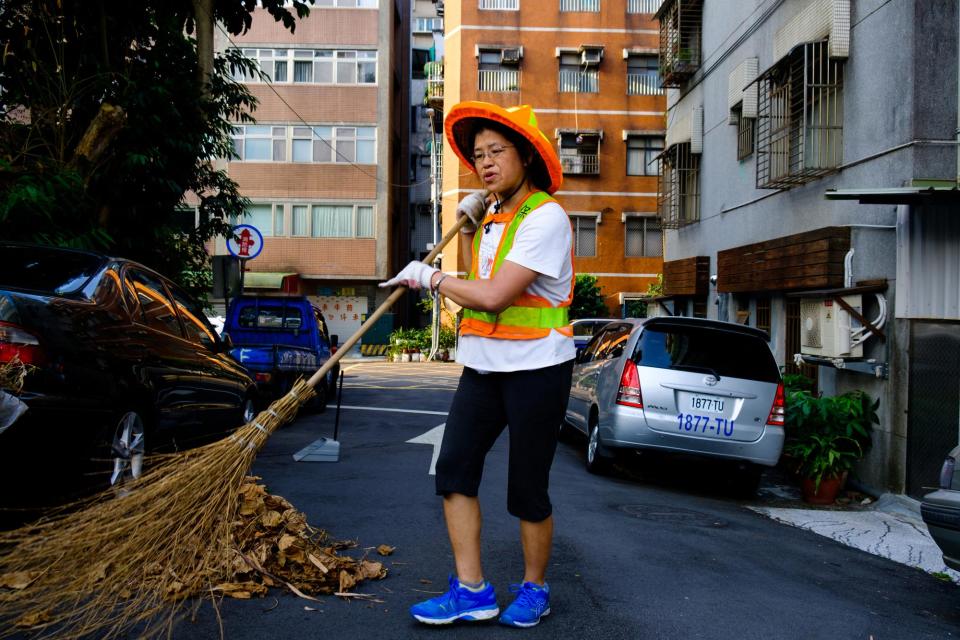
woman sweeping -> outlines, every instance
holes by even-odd
[[[575,349],[567,315],[574,287],[571,226],[565,210],[550,196],[562,183],[562,168],[552,145],[540,130],[529,105],[506,109],[485,102],[464,102],[454,106],[446,117],[445,133],[457,156],[480,178],[485,192],[469,194],[459,205],[456,216],[470,218],[461,230],[461,251],[470,258],[468,279],[453,278],[420,262],[411,262],[395,277],[380,286],[404,285],[437,291],[464,307],[456,360],[465,366],[448,417],[436,469],[436,492],[443,497],[444,514],[456,565],[447,594],[411,606],[412,617],[427,624],[445,624],[460,620],[484,620],[498,616],[503,625],[532,627],[550,612],[550,593],[545,574],[551,551],[554,524],[548,490],[549,475],[568,398]],[[493,586],[484,577],[480,555],[481,511],[477,497],[485,456],[507,424],[509,428],[508,512],[519,519],[524,562],[522,582],[510,587],[516,598],[501,614]]]

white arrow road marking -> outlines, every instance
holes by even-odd
[[[407,441],[407,443],[424,444],[429,444],[433,446],[433,451],[432,458],[428,474],[435,475],[435,466],[438,459],[441,444],[444,432],[445,423],[443,423],[414,438]]]

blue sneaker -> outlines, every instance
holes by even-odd
[[[457,620],[474,621],[491,619],[497,615],[499,611],[493,586],[488,581],[480,592],[475,592],[463,587],[455,576],[451,575],[449,579],[450,588],[448,592],[440,596],[413,605],[410,609],[411,615],[417,620],[423,623],[437,625],[448,624]]]
[[[542,617],[550,614],[549,597],[549,587],[546,583],[542,586],[529,582],[525,582],[521,585],[510,585],[510,591],[517,594],[516,600],[503,612],[499,619],[501,623],[510,626],[524,628],[537,625]]]

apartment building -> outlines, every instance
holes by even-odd
[[[216,46],[241,48],[247,57],[257,61],[263,76],[241,77],[258,101],[254,124],[236,123],[234,140],[237,157],[228,163],[226,169],[252,204],[242,222],[253,225],[265,236],[261,255],[246,263],[245,290],[249,292],[305,294],[324,310],[332,332],[346,339],[388,294],[375,286],[396,271],[400,261],[407,259],[407,164],[409,96],[403,84],[408,57],[409,12],[405,3],[391,0],[316,0],[308,17],[298,20],[294,34],[257,9],[249,32],[230,40],[221,33]],[[391,318],[372,336],[382,340],[390,330]]]
[[[920,494],[935,483],[943,457],[958,442],[957,417],[960,413],[960,251],[960,221],[957,217],[957,4],[950,1],[851,2],[847,0],[665,0],[658,9],[661,77],[668,92],[667,130],[658,208],[666,239],[664,286],[669,312],[745,323],[768,330],[775,355],[787,373],[800,370],[816,378],[826,396],[861,388],[880,402],[880,426],[874,431],[873,448],[855,472],[869,488]]]
[[[645,0],[463,0],[445,3],[445,35],[442,88],[436,77],[429,96],[446,109],[464,100],[482,100],[508,107],[527,103],[535,109],[541,130],[554,141],[564,167],[564,184],[555,195],[568,212],[575,232],[575,272],[596,275],[611,314],[619,314],[625,301],[642,296],[662,271],[662,237],[656,214],[658,160],[664,144],[664,98],[657,71],[658,30],[653,18],[658,2]],[[457,202],[481,185],[445,144],[443,152],[442,201],[443,228],[453,226]],[[444,251],[443,270],[452,273],[465,272],[456,247]]]

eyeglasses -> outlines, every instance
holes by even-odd
[[[472,157],[475,164],[480,164],[488,155],[491,160],[496,160],[507,148],[511,148],[515,145],[505,145],[489,148],[486,152],[482,151],[475,151]]]

